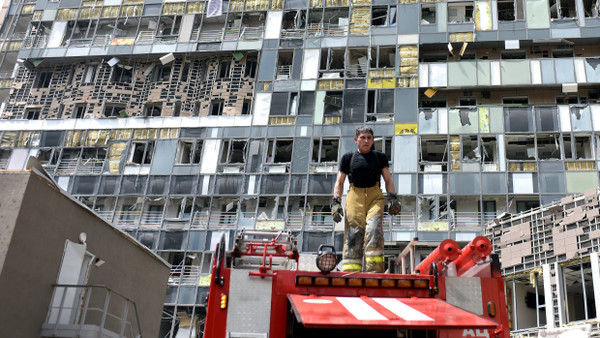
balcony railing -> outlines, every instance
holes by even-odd
[[[201,276],[201,267],[194,265],[180,265],[172,267],[168,282],[168,286],[185,285],[189,285],[194,286],[198,284],[198,281]]]
[[[133,338],[142,336],[141,328],[135,302],[103,286],[89,285],[54,285],[54,291],[46,321],[42,326],[41,337],[121,337]]]
[[[119,211],[115,213],[114,225],[118,227],[118,228],[127,229],[135,228],[137,225],[142,211]]]

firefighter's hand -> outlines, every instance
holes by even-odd
[[[388,213],[391,215],[397,215],[400,211],[400,204],[398,200],[397,195],[394,193],[389,193],[388,196],[388,200],[389,204],[388,209]]]
[[[334,197],[332,201],[331,210],[331,214],[335,223],[337,223],[341,221],[343,216],[344,216],[343,208],[341,204],[341,200],[340,197]]]

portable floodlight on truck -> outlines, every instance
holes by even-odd
[[[317,266],[322,271],[303,271],[298,269],[298,254],[295,238],[289,233],[243,232],[236,237],[233,250],[226,254],[224,238],[218,243],[212,270],[204,338],[262,337],[266,338],[329,337],[509,337],[507,312],[504,289],[497,256],[491,253],[491,243],[486,237],[478,237],[461,250],[454,240],[446,240],[415,268],[415,273],[409,274],[347,272],[332,271],[337,263],[333,246],[322,247],[317,258]]]

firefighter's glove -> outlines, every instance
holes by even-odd
[[[334,197],[332,201],[331,209],[331,213],[334,221],[335,222],[337,223],[341,221],[343,216],[344,216],[343,208],[341,204],[341,200],[340,197]]]
[[[388,213],[391,215],[397,215],[400,211],[400,204],[398,200],[397,195],[394,193],[389,193],[388,196],[388,202],[389,204],[388,209]]]

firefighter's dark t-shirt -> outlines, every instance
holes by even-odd
[[[359,188],[366,188],[374,186],[379,183],[382,170],[390,165],[385,154],[379,151],[373,150],[366,154],[362,154],[357,151],[347,153],[343,155],[339,164],[339,170],[347,175],[348,175],[350,183]],[[350,174],[350,161],[354,152],[352,171]]]

